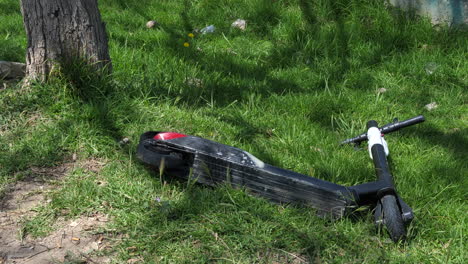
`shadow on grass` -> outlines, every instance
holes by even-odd
[[[4,1],[0,2],[0,10],[2,10],[2,12],[9,13],[19,13],[21,12],[20,7],[15,1]]]
[[[51,78],[45,83],[32,84],[27,92],[18,92],[16,97],[9,100],[5,96],[5,109],[12,112],[21,111],[27,116],[37,114],[40,118],[44,116],[47,121],[44,125],[33,122],[32,126],[13,134],[9,134],[9,140],[15,144],[14,150],[1,155],[0,160],[1,173],[5,173],[7,176],[31,166],[51,166],[66,159],[71,155],[70,150],[76,148],[76,139],[85,140],[84,135],[96,136],[90,140],[105,140],[103,147],[112,147],[119,150],[118,143],[124,136],[116,123],[119,117],[112,115],[111,107],[117,107],[126,113],[128,118],[135,118],[141,115],[134,109],[125,104],[121,104],[119,93],[107,72],[96,70],[92,65],[88,65],[84,60],[77,59],[64,67],[61,72]],[[124,154],[129,154],[122,149]]]
[[[18,62],[24,62],[25,58],[24,53],[24,48],[10,40],[6,40],[0,39],[0,60]]]
[[[367,90],[375,86],[373,76],[360,69],[383,63],[386,57],[407,52],[411,45],[411,32],[406,27],[410,22],[408,16],[397,13],[388,27],[388,31],[368,33],[366,26],[356,24],[351,26],[347,25],[345,21],[350,11],[351,5],[349,1],[325,1],[329,16],[318,20],[314,12],[317,7],[310,2],[300,0],[299,5],[307,25],[305,29],[292,29],[286,46],[281,40],[272,39],[274,50],[259,63],[249,63],[241,60],[229,51],[197,52],[194,47],[189,49],[176,44],[185,38],[185,34],[194,30],[193,22],[189,15],[190,5],[189,1],[184,1],[184,6],[180,14],[183,30],[179,31],[180,26],[174,25],[161,25],[162,29],[168,34],[167,47],[172,56],[179,58],[186,64],[200,71],[199,75],[207,77],[205,85],[200,89],[183,89],[177,92],[172,92],[163,86],[153,87],[155,94],[161,93],[173,97],[178,97],[194,106],[205,104],[200,98],[213,98],[217,106],[224,106],[236,101],[245,100],[246,94],[257,93],[267,96],[272,94],[301,93],[305,91],[322,89],[327,85],[333,87],[344,82],[356,89]],[[277,77],[273,73],[280,71],[286,66],[293,66],[299,63],[311,63],[310,67],[322,76],[307,87],[298,84],[286,77]],[[271,36],[275,25],[279,23],[279,16],[271,6],[265,3],[259,9],[259,14],[253,24],[263,26],[255,33],[259,36]],[[357,57],[350,52],[357,35],[360,42],[366,42],[377,48],[361,56]],[[127,39],[122,38],[117,41],[129,43]],[[358,60],[357,64],[351,65],[350,60]],[[373,21],[367,22],[371,28]],[[135,43],[135,48],[142,45]],[[327,27],[334,28],[328,32]],[[321,65],[330,62],[329,66]],[[204,35],[208,39],[213,36]],[[154,48],[148,46],[149,51]]]
[[[148,10],[146,7],[150,6],[153,1],[149,0],[130,1],[120,0],[116,0],[108,3],[108,5],[115,5],[119,8],[123,10],[130,10],[135,13],[144,18],[147,20],[151,20],[151,15],[148,14]]]
[[[463,185],[466,172],[468,168],[466,161],[466,156],[468,148],[468,141],[465,135],[468,133],[468,129],[464,128],[454,130],[450,133],[445,133],[438,129],[431,126],[425,126],[419,133],[415,133],[412,135],[425,141],[428,146],[433,145],[437,145],[448,150],[453,155],[453,160],[458,166],[457,168],[449,167],[437,167],[433,169],[435,175],[445,175],[445,177],[440,177],[438,180],[446,183],[447,186],[454,183],[458,183]]]
[[[279,209],[278,205],[271,205],[267,201],[250,196],[244,192],[225,185],[221,185],[214,188],[198,186],[192,186],[185,190],[183,198],[167,209],[165,219],[175,226],[185,226],[190,223],[190,228],[177,231],[169,230],[172,236],[179,237],[181,241],[188,237],[195,239],[204,239],[205,247],[211,247],[210,243],[216,244],[222,241],[228,248],[221,251],[217,250],[204,253],[210,257],[219,257],[219,254],[225,254],[229,247],[237,245],[241,241],[243,252],[255,253],[262,250],[275,248],[288,249],[292,243],[304,250],[301,255],[307,254],[311,259],[317,254],[322,246],[321,241],[322,234],[316,230],[325,231],[324,221],[312,216],[311,209],[297,208]],[[142,233],[153,233],[152,230],[161,232],[160,224],[154,221],[150,221],[140,226]],[[277,214],[278,210],[287,210],[287,217],[282,214]],[[161,212],[157,210],[153,218],[161,218]],[[266,232],[271,239],[268,241],[262,240]],[[308,229],[303,226],[317,225],[315,229]],[[233,249],[235,254],[240,249]],[[292,219],[298,220],[293,224]],[[171,240],[170,237],[162,240]],[[304,215],[304,211],[310,212]],[[213,236],[217,237],[214,242]]]

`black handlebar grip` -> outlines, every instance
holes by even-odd
[[[379,128],[380,130],[383,134],[387,134],[398,130],[402,128],[406,127],[419,123],[424,122],[425,120],[424,116],[420,115],[400,122],[396,122],[385,125],[383,127]],[[352,143],[359,143],[363,141],[367,140],[367,133],[364,133],[360,135],[353,138],[347,139],[341,142],[340,144],[342,145]],[[367,128],[373,127],[377,127],[377,122],[373,120],[372,120],[367,123]]]
[[[400,122],[392,123],[386,125],[381,128],[381,132],[384,134],[393,132],[405,127],[406,127],[419,123],[424,122],[425,120],[424,116],[420,115],[419,116],[405,120]]]
[[[340,141],[340,145],[343,145],[351,143],[357,143],[367,140],[367,134],[362,134],[358,136],[353,138],[347,139],[341,142]]]

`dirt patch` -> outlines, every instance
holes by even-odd
[[[97,160],[85,160],[87,161],[65,163],[59,166],[50,168],[30,168],[31,175],[24,179],[8,186],[4,196],[0,200],[0,264],[7,263],[61,263],[65,261],[77,263],[110,263],[110,257],[98,257],[99,253],[110,248],[110,240],[112,236],[101,231],[109,220],[107,216],[97,213],[86,215],[73,220],[58,219],[54,226],[55,230],[46,237],[34,238],[22,235],[22,225],[25,220],[36,215],[36,208],[49,202],[47,195],[56,186],[55,182],[64,177],[72,168],[79,166],[92,173],[98,173],[105,163]]]

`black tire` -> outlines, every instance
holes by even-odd
[[[140,160],[144,163],[152,167],[159,169],[162,163],[165,169],[177,169],[183,167],[186,163],[181,153],[176,152],[166,149],[162,147],[154,146],[145,140],[140,142],[137,148],[137,155]]]
[[[405,239],[406,235],[406,229],[402,217],[399,207],[397,203],[395,195],[384,195],[380,200],[382,206],[383,216],[384,222],[387,230],[391,238],[395,242],[397,242]]]

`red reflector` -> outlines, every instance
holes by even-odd
[[[169,140],[177,138],[185,137],[188,136],[183,134],[172,132],[162,132],[164,133],[159,133],[153,137],[153,139],[158,140]]]

